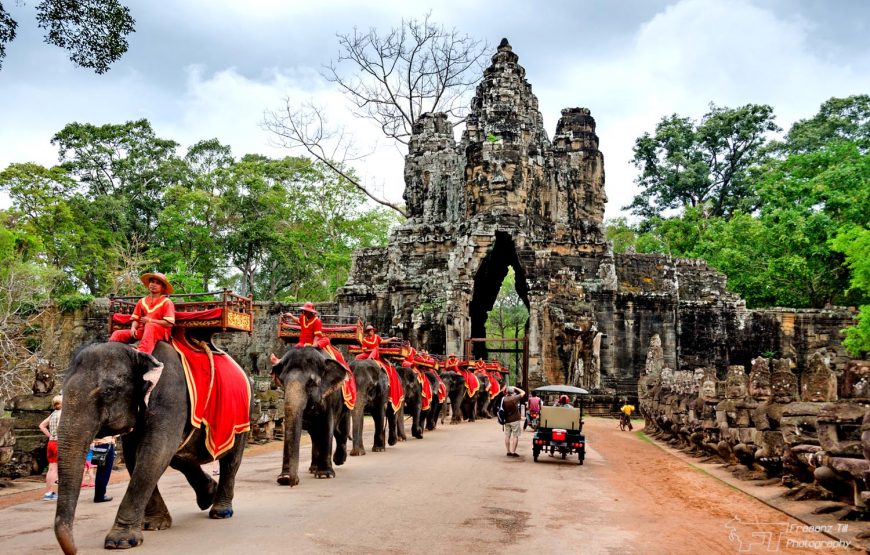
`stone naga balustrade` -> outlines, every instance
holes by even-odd
[[[810,355],[805,368],[796,368],[791,359],[754,358],[749,376],[743,366],[730,366],[724,379],[719,379],[714,368],[698,368],[694,372],[675,371],[650,361],[638,384],[639,405],[649,435],[698,456],[719,459],[744,478],[780,478],[795,497],[834,499],[865,509],[870,497],[870,362],[853,361],[840,376],[832,372],[824,349]]]

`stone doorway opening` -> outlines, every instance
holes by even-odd
[[[510,235],[505,232],[496,232],[495,240],[481,263],[474,280],[474,288],[469,310],[472,338],[527,336],[529,308],[528,286],[525,272],[520,263],[515,244]],[[516,330],[516,322],[512,323],[511,330],[505,329],[503,334],[494,334],[494,326],[487,326],[488,319],[494,317],[491,312],[500,298],[499,294],[510,272],[512,274],[514,289],[523,309],[520,314],[522,331]],[[488,348],[486,342],[473,342],[471,355],[475,358],[491,359],[490,354],[497,351],[506,352],[499,348]],[[503,361],[516,368],[519,374],[521,361],[518,355]]]

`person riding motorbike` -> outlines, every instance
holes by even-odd
[[[528,409],[526,413],[526,417],[523,428],[531,427],[535,431],[540,423],[540,415],[542,403],[542,399],[533,393],[528,401]]]

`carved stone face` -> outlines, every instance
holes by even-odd
[[[779,402],[790,402],[797,397],[798,391],[797,377],[789,371],[787,372],[774,372],[771,378],[771,384],[772,396]]]
[[[705,373],[703,368],[698,368],[694,370],[693,383],[693,393],[697,393],[701,390],[701,385],[704,379]]]
[[[668,390],[672,390],[674,386],[674,381],[673,372],[670,368],[664,367],[661,372],[661,384],[662,388]]]
[[[728,376],[726,382],[726,388],[725,395],[727,399],[744,399],[747,393],[747,382],[744,369],[742,366],[738,366],[729,366]]]
[[[771,378],[766,359],[763,365],[756,365],[757,358],[753,361],[753,368],[749,378],[749,383],[748,392],[751,397],[758,400],[766,400],[770,398],[772,394],[771,385]]]
[[[701,385],[700,393],[700,397],[707,401],[715,401],[717,398],[717,386],[716,382],[712,379],[706,378]]]

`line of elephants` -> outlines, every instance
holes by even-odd
[[[156,484],[168,466],[181,472],[195,492],[197,506],[216,519],[231,518],[235,478],[247,443],[248,431],[237,435],[234,446],[219,457],[220,473],[217,482],[200,467],[213,459],[205,446],[205,433],[191,425],[188,387],[180,357],[169,343],[159,342],[153,355],[165,365],[146,407],[144,396],[147,385],[142,376],[154,366],[152,359],[120,343],[99,343],[84,348],[73,358],[63,384],[64,400],[58,440],[58,499],[54,525],[55,535],[65,554],[77,553],[73,529],[85,457],[93,438],[121,434],[125,464],[131,477],[113,524],[104,541],[105,549],[127,549],[144,543],[143,530],[169,529],[173,521]],[[397,411],[391,407],[388,377],[374,360],[354,360],[349,364],[358,388],[353,411],[346,407],[340,386],[346,376],[345,368],[313,347],[289,348],[272,368],[273,378],[284,388],[284,442],[282,466],[277,483],[292,486],[299,484],[300,442],[303,430],[310,434],[312,458],[308,471],[318,478],[334,478],[334,465],[342,465],[347,459],[347,439],[352,439],[351,456],[366,454],[363,439],[363,416],[370,413],[376,425],[372,450],[377,452],[406,438],[404,423],[407,414],[412,419],[411,435],[421,439],[425,430],[434,430],[446,409],[434,393],[429,410],[422,410],[422,388],[413,369],[397,366],[404,392],[404,402]],[[455,372],[440,373],[453,409],[450,423],[491,417],[500,394],[493,400],[487,390],[489,376],[478,376],[481,385],[474,396],[468,396],[464,376]],[[432,371],[423,373],[437,393],[437,379]],[[203,329],[199,340],[210,341],[211,336]]]

